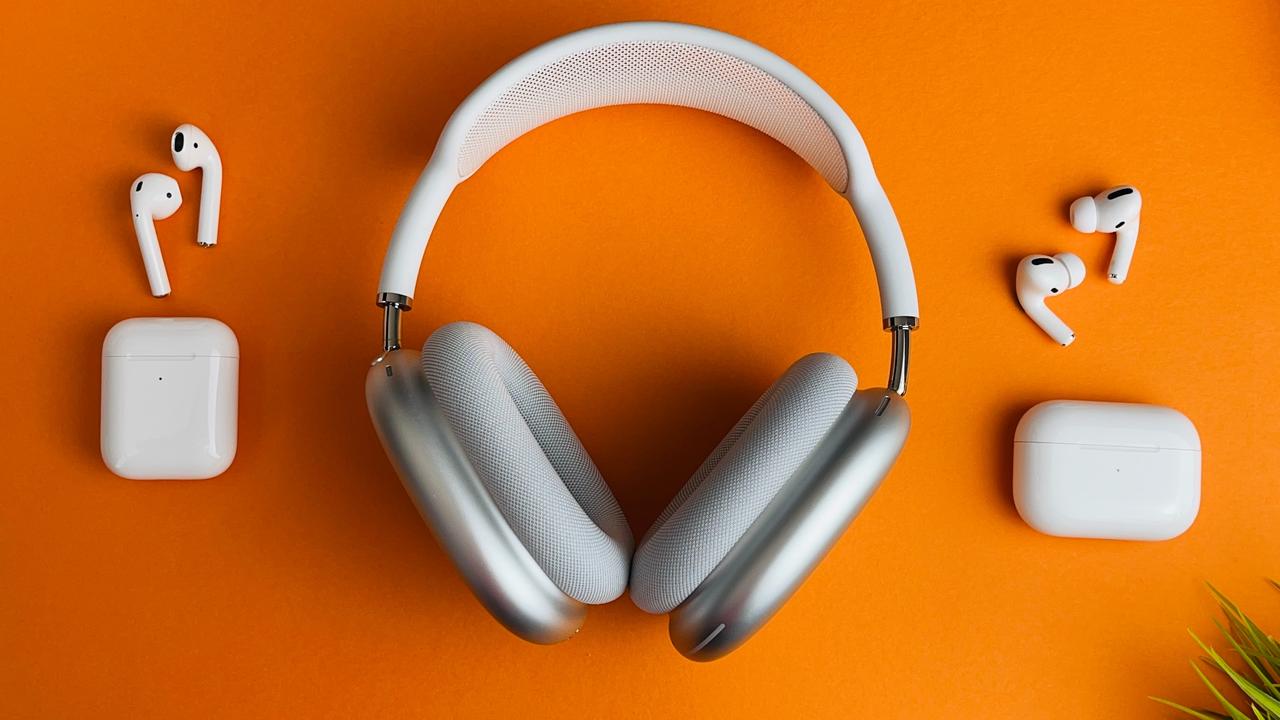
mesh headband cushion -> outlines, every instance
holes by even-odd
[[[678,42],[652,41],[629,41],[606,44],[562,57],[519,79],[484,108],[466,134],[459,153],[458,172],[465,179],[507,144],[530,130],[561,117],[588,109],[612,105],[646,103],[684,106],[712,112],[739,121],[773,137],[810,163],[837,192],[843,193],[848,185],[848,169],[838,141],[828,125],[804,99],[776,78],[744,60],[711,48]]]
[[[426,342],[422,356],[423,368],[436,399],[472,465],[507,522],[540,567],[562,592],[584,603],[599,604],[618,598],[626,588],[633,538],[619,506],[579,440],[550,395],[520,356],[491,330],[473,323],[457,322],[439,328]]]
[[[856,390],[856,374],[846,361],[832,354],[814,353],[798,360],[764,393],[720,443],[661,514],[637,548],[633,562],[630,594],[637,607],[652,613],[668,613],[689,597],[733,548],[835,423]]]

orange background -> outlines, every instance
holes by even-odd
[[[0,501],[0,716],[21,718],[553,716],[1166,717],[1147,694],[1210,703],[1185,662],[1196,654],[1184,627],[1212,635],[1209,579],[1275,629],[1280,605],[1261,579],[1280,573],[1280,385],[1275,382],[1280,253],[1280,5],[1271,0],[838,3],[632,1],[607,3],[360,3],[354,7],[157,3],[12,5],[0,9],[0,197],[5,199],[0,316],[6,336]],[[708,25],[749,38],[795,62],[843,104],[863,132],[907,234],[922,295],[910,398],[916,424],[904,455],[875,499],[795,599],[743,650],[710,666],[686,662],[668,644],[664,618],[645,615],[625,599],[593,610],[580,637],[552,649],[521,643],[485,615],[415,513],[382,453],[364,409],[364,371],[379,347],[376,277],[393,222],[447,115],[477,83],[519,52],[574,29],[625,19],[669,19]],[[517,141],[456,192],[432,241],[405,339],[416,346],[439,324],[464,318],[488,324],[519,349],[561,403],[639,533],[758,394],[799,355],[821,349],[847,356],[868,383],[882,383],[888,357],[868,260],[851,214],[804,163],[761,134],[714,116],[673,108],[614,108],[568,118]],[[1202,513],[1185,537],[1151,544],[1056,539],[1036,534],[1018,519],[1010,497],[1011,434],[1019,415],[1038,401],[1059,397],[1167,403],[1197,423],[1205,451]],[[243,350],[239,457],[226,475],[207,482],[136,483],[111,476],[98,457],[99,352],[105,331],[123,317],[172,314],[218,316],[237,331]],[[1102,281],[1111,238],[1072,232],[1064,217],[1070,199],[1124,181],[1141,187],[1146,203],[1133,275],[1122,288]],[[1016,259],[1036,251],[1081,253],[1092,279],[1053,305],[1081,337],[1069,351],[1055,346],[1019,311],[1011,292]],[[147,170],[176,175],[188,204],[158,228],[175,293],[150,299],[128,216],[127,182]],[[182,121],[198,123],[216,139],[227,167],[220,247],[195,247],[199,178],[174,169],[165,143]]]

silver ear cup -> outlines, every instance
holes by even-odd
[[[752,406],[722,440],[665,509],[640,544],[632,562],[631,596],[636,605],[650,613],[669,613],[689,597],[738,542],[832,427],[856,390],[857,376],[846,361],[832,354],[814,353],[795,362]]]
[[[610,602],[626,591],[633,545],[632,533],[611,491],[553,398],[518,352],[491,330],[476,323],[454,322],[437,329],[423,347],[423,371],[439,407],[479,479],[512,530],[546,575],[567,595],[588,605]]]
[[[824,557],[871,496],[893,464],[905,443],[911,418],[904,398],[880,387],[857,392],[827,434],[754,523],[697,589],[670,614],[669,633],[674,646],[688,658],[701,661],[718,659],[741,645],[766,623]]]
[[[366,377],[366,400],[377,434],[416,507],[480,601],[494,617],[516,635],[535,643],[555,643],[573,636],[585,618],[586,606],[563,593],[539,566],[509,526],[472,467],[443,414],[421,368],[419,352],[401,349],[390,351],[373,364]]]

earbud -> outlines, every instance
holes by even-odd
[[[1139,218],[1142,201],[1140,193],[1133,186],[1119,186],[1105,191],[1094,197],[1081,197],[1070,205],[1070,222],[1076,230],[1086,233],[1099,232],[1116,234],[1116,241],[1108,272],[1108,280],[1114,284],[1122,284],[1127,276],[1135,249],[1139,230]]]
[[[176,212],[182,201],[177,182],[174,178],[158,173],[148,173],[139,177],[133,182],[130,192],[130,205],[133,217],[133,222],[151,290],[153,296],[162,297],[170,294],[170,287],[153,220],[168,218]]]
[[[198,244],[205,247],[216,245],[217,241],[222,183],[222,163],[216,147],[204,132],[192,124],[183,124],[176,129],[172,137],[171,150],[175,165],[184,172],[189,172],[197,168],[202,168],[202,179],[198,226]]]
[[[1075,333],[1045,305],[1045,299],[1076,287],[1082,283],[1086,274],[1084,262],[1073,253],[1061,253],[1053,256],[1032,255],[1023,259],[1018,266],[1016,278],[1016,293],[1020,304],[1029,317],[1060,345],[1068,346],[1075,340]]]

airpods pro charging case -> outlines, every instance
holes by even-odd
[[[1191,526],[1200,508],[1201,448],[1197,431],[1189,419],[1174,409],[1152,405],[1073,401],[1048,401],[1035,406],[1023,416],[1014,435],[1013,494],[1019,514],[1033,529],[1055,536],[1137,540],[1166,540],[1180,535]]]
[[[131,479],[203,479],[217,476],[228,468],[236,455],[239,358],[238,338],[226,324],[209,318],[131,318],[114,325],[104,340],[102,363],[101,455],[108,468],[119,476]]]

